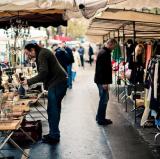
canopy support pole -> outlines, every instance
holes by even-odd
[[[118,77],[116,83],[117,81],[118,88],[117,90],[118,100],[119,103],[119,97],[120,87],[119,89],[120,81],[120,77],[119,79],[120,74],[119,70],[120,62],[120,57],[118,55],[118,51],[117,49],[116,56],[117,54],[118,64]],[[117,48],[120,42],[120,34],[119,36],[120,33],[118,28],[118,43]]]
[[[118,93],[117,90],[117,74],[116,70],[114,70],[115,78],[115,87],[116,97]],[[113,37],[115,38],[115,30],[113,33]],[[116,63],[116,59],[115,58],[115,63]],[[115,64],[115,69],[116,67],[116,66]],[[110,36],[110,31],[109,34]],[[109,36],[109,38],[110,38],[110,37]]]
[[[127,112],[128,111],[127,98],[127,88],[126,75],[125,65],[126,63],[126,58],[125,45],[125,34],[124,25],[123,28],[123,47],[124,61],[124,85],[125,99],[125,111]]]
[[[136,83],[136,75],[135,77],[136,69],[135,61],[136,57],[135,51],[136,37],[136,32],[135,25],[135,21],[133,21],[133,36],[134,50],[134,57],[133,55],[134,59],[134,69],[133,67],[134,75],[134,102],[135,116],[135,123],[137,123],[137,116],[136,118],[137,114],[136,101],[136,90],[137,92]]]

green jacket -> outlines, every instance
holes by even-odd
[[[43,48],[41,48],[39,53],[37,53],[36,57],[36,61],[37,65],[38,75],[32,78],[27,80],[28,84],[29,85],[36,84],[34,83],[42,82],[44,83],[45,89],[49,89],[47,88],[52,87],[63,81],[66,81],[67,79],[67,74],[60,64],[59,63],[55,56],[50,50]]]

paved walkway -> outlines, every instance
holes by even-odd
[[[88,64],[87,68],[81,70],[78,75],[77,79],[74,83],[73,89],[69,90],[63,101],[63,107],[61,117],[61,122],[60,126],[61,132],[61,140],[59,144],[55,145],[50,145],[39,142],[32,146],[30,150],[26,150],[30,153],[30,159],[154,159],[154,157],[151,152],[151,151],[144,141],[137,132],[123,115],[117,102],[117,100],[112,94],[110,97],[110,103],[109,101],[107,116],[113,120],[113,124],[105,127],[101,126],[98,126],[95,120],[96,113],[98,102],[98,93],[97,88],[93,81],[94,71],[94,66],[91,68]],[[48,130],[48,126],[46,121],[43,121],[43,125],[44,135]],[[18,154],[15,158],[19,159]]]

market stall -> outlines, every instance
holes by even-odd
[[[130,86],[130,82],[128,81],[126,72],[128,69],[125,64],[127,59],[125,50],[126,45],[125,40],[132,39],[135,46],[138,41],[152,41],[156,40],[160,38],[160,32],[159,28],[160,24],[160,15],[158,14],[158,10],[154,10],[154,13],[148,11],[147,13],[139,10],[134,10],[126,9],[124,4],[123,9],[116,9],[108,8],[100,15],[95,17],[90,24],[87,34],[88,35],[98,36],[104,40],[104,41],[111,37],[117,38],[118,43],[122,44],[123,59],[122,64],[118,57],[116,64],[116,68],[114,73],[115,75],[115,91],[117,95],[119,103],[121,100],[125,102],[126,108],[126,112],[128,109],[127,104],[127,100],[131,98],[133,99],[134,103],[133,109],[135,113],[135,122],[137,122],[137,118],[139,115],[137,112],[138,109],[145,106],[145,111],[141,120],[141,125],[143,125],[147,122],[150,111],[154,109],[148,111],[152,104],[148,104],[148,98],[144,95],[149,94],[148,93],[144,87],[144,84],[140,85],[139,83],[135,85],[136,78],[134,77],[131,90],[131,94],[128,94],[128,83]],[[146,57],[147,61],[146,66],[148,65],[148,60],[151,59],[152,61],[151,55],[154,56],[157,54],[149,47],[154,45],[149,43],[147,45]],[[120,80],[124,80],[124,91],[120,92]],[[139,95],[141,99],[137,99],[137,93],[141,92]],[[137,66],[134,66],[133,71],[136,72]],[[136,56],[135,49],[133,56],[135,58]],[[130,1],[125,2],[128,4]],[[146,93],[144,94],[144,88]],[[156,50],[158,48],[156,45]],[[158,115],[154,118],[156,119]],[[133,95],[132,97],[129,95]],[[159,73],[158,76],[159,78]]]
[[[1,110],[0,131],[9,131],[4,138],[4,142],[0,147],[2,149],[6,142],[9,141],[11,142],[28,157],[28,156],[14,141],[11,137],[14,137],[15,132],[20,129],[24,133],[33,141],[31,136],[26,132],[22,130],[22,120],[26,115],[30,115],[34,121],[34,116],[31,115],[30,110],[30,103],[34,103],[39,104],[44,108],[42,104],[38,101],[41,95],[45,95],[46,91],[42,88],[40,93],[33,99],[34,95],[32,93],[29,97],[26,93],[19,80],[23,74],[25,77],[29,76],[29,77],[36,73],[30,66],[24,67],[22,64],[19,68],[15,62],[14,64],[18,52],[22,52],[22,47],[29,38],[30,30],[30,26],[37,27],[45,27],[52,26],[56,27],[60,25],[66,26],[68,18],[86,16],[84,17],[89,18],[95,14],[97,10],[113,2],[119,2],[122,0],[102,1],[91,1],[89,0],[85,2],[85,4],[80,1],[70,1],[72,0],[64,1],[38,1],[34,0],[24,1],[17,0],[12,1],[10,0],[0,1],[0,28],[6,29],[6,35],[11,37],[13,43],[8,42],[6,46],[8,50],[9,54],[13,60],[12,65],[10,62],[8,68],[1,70],[1,87],[3,92],[13,92],[13,99],[9,102],[10,95],[8,96],[6,101],[4,103],[4,94],[1,93]],[[34,108],[46,119],[45,115],[34,105]],[[15,123],[14,127],[6,127],[8,125],[14,125],[14,118],[17,122]],[[22,40],[19,45],[20,38]],[[7,123],[4,128],[4,123]],[[14,93],[18,91],[19,94]],[[9,33],[12,32],[12,34]]]

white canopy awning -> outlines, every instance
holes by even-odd
[[[98,17],[97,15],[97,18],[102,19],[113,20],[130,21],[145,22],[156,23],[160,22],[160,15],[148,13],[146,13],[135,11],[129,10],[113,9],[107,9]]]
[[[82,17],[82,15],[87,18],[89,18],[93,16],[100,8],[105,8],[108,4],[122,1],[124,0],[84,0],[86,1],[78,0],[1,0],[0,3],[0,28],[5,28],[6,26],[9,27],[10,25],[10,20],[15,18],[18,17],[21,19],[27,20],[29,25],[32,26],[36,27],[40,26],[47,27],[51,25],[52,26],[67,25],[67,20],[71,18],[78,17]]]
[[[89,35],[88,33],[87,38],[87,40],[93,43],[98,44],[103,43],[103,36],[99,36],[98,34],[98,36],[94,35]]]
[[[92,35],[106,36],[108,34],[112,32],[116,38],[118,35],[116,35],[119,29],[119,36],[122,37],[123,34],[122,33],[124,28],[124,33],[126,37],[133,37],[133,24],[135,24],[135,30],[137,39],[138,38],[144,38],[142,37],[149,38],[159,38],[160,36],[160,15],[157,14],[147,13],[136,11],[118,9],[114,9],[108,8],[100,15],[95,17],[90,24],[88,30],[87,34]]]
[[[109,5],[110,8],[122,9],[126,8],[124,9],[132,10],[130,9],[137,10],[142,10],[142,9],[147,11],[147,9],[151,10],[149,9],[159,8],[160,6],[160,0],[124,0],[123,2],[115,4]]]
[[[0,3],[0,12],[3,12],[8,11],[6,12],[21,11],[39,12],[42,10],[65,10],[66,14],[68,14],[68,16],[72,16],[72,17],[77,16],[83,15],[89,18],[95,14],[98,9],[105,8],[107,5],[124,1],[125,0],[1,0]],[[82,12],[82,14],[79,13]],[[80,6],[81,4],[81,8]],[[82,9],[79,9],[80,8]],[[71,14],[72,13],[74,14]],[[78,14],[75,14],[76,13]]]

